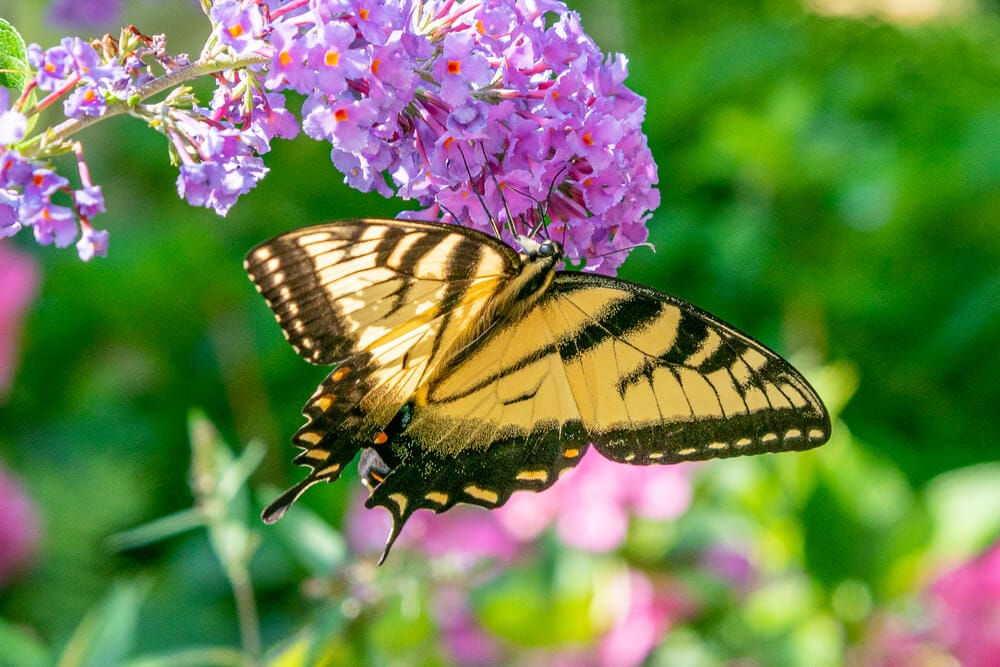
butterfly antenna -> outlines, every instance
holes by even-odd
[[[458,143],[458,149],[466,169],[469,179],[470,188],[473,192],[480,203],[489,220],[490,224],[497,239],[501,239],[501,234],[499,225],[487,206],[485,201],[482,195],[474,185],[472,173],[462,146]]]
[[[655,246],[652,243],[646,242],[633,245],[608,251],[597,255],[587,256],[579,258],[567,258],[572,262],[584,261],[588,259],[594,259],[601,258],[622,252],[629,252],[637,248],[644,247],[649,248],[652,252],[656,252]]]
[[[546,220],[549,220],[549,209],[556,182],[559,178],[568,168],[564,165],[555,173],[550,182],[548,189],[548,193],[544,201],[537,200],[528,193],[524,192],[513,186],[507,186],[512,190],[534,202],[539,217],[536,225],[531,228],[530,235],[534,236],[543,230],[547,230]],[[560,242],[565,243],[566,228],[564,224],[563,231],[563,237]],[[546,233],[546,237],[550,236]]]
[[[518,232],[514,226],[514,219],[510,210],[507,202],[493,169],[488,169],[490,177],[503,204],[510,230],[516,238]],[[480,147],[483,154],[485,166],[489,167],[489,157],[485,150],[485,146],[480,141]]]

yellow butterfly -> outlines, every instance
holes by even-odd
[[[759,342],[690,303],[641,285],[598,275],[555,270],[564,254],[558,242],[518,237],[522,252],[491,236],[453,224],[366,219],[321,224],[281,235],[249,251],[244,267],[272,310],[293,348],[310,363],[335,366],[303,408],[307,422],[292,439],[303,450],[294,461],[310,467],[310,473],[266,508],[262,519],[273,523],[313,483],[335,480],[361,449],[360,474],[371,490],[368,507],[385,506],[394,518],[383,559],[409,516],[420,507],[441,512],[461,502],[491,507],[502,505],[516,489],[543,490],[578,463],[591,445],[603,456],[622,463],[646,465],[813,448],[828,441],[830,418],[817,394],[797,370]]]

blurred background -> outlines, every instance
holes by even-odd
[[[662,204],[648,226],[657,252],[636,249],[619,274],[685,298],[733,323],[789,357],[813,382],[835,415],[833,440],[816,451],[644,470],[590,462],[541,497],[521,494],[500,513],[469,508],[414,520],[384,567],[373,566],[388,525],[382,510],[365,510],[356,472],[308,493],[280,524],[265,528],[256,517],[262,503],[303,473],[290,463],[302,405],[325,374],[295,356],[240,266],[249,247],[287,229],[335,218],[393,216],[406,204],[348,190],[320,142],[276,140],[265,160],[272,172],[223,219],[178,200],[163,138],[132,118],[112,118],[80,135],[94,180],[103,186],[109,210],[97,222],[112,233],[108,257],[81,264],[72,248],[37,247],[26,234],[0,242],[0,665],[248,665],[259,652],[268,664],[1000,665],[1000,419],[1000,14],[988,0],[782,0],[719,2],[568,2],[603,50],[629,56],[629,86],[648,99],[646,130],[659,167]],[[92,38],[131,22],[148,34],[166,32],[171,52],[199,52],[208,24],[190,2],[108,2],[75,26],[55,24],[69,9],[3,0],[0,11],[30,41],[47,47],[68,33]]]

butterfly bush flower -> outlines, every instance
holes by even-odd
[[[622,84],[628,72],[624,56],[605,58],[580,26],[579,17],[560,2],[527,2],[515,0],[372,3],[318,0],[275,19],[268,83],[275,90],[293,89],[305,95],[303,129],[310,137],[331,142],[333,160],[353,187],[415,199],[427,208],[410,215],[456,221],[490,232],[490,214],[506,220],[508,210],[518,233],[527,233],[541,203],[547,203],[551,236],[564,241],[569,258],[589,258],[589,270],[613,271],[624,259],[623,251],[645,241],[648,212],[657,206],[656,169],[640,126],[645,112],[644,100]]]
[[[51,24],[78,27],[91,27],[105,29],[118,21],[121,10],[121,0],[54,0],[49,6],[48,19]]]
[[[641,129],[646,102],[624,85],[628,64],[623,55],[605,57],[583,30],[578,16],[556,0],[391,0],[293,0],[269,4],[251,0],[218,0],[205,5],[212,33],[197,61],[167,55],[164,37],[149,37],[132,28],[94,43],[71,37],[48,49],[31,44],[26,57],[36,71],[26,88],[48,94],[31,109],[22,94],[12,112],[22,115],[39,112],[61,98],[66,121],[47,132],[4,142],[37,167],[49,156],[76,148],[69,136],[93,121],[126,112],[167,136],[170,158],[178,166],[177,193],[192,205],[210,207],[222,216],[268,172],[262,158],[274,137],[291,138],[301,129],[310,137],[331,144],[331,160],[353,188],[415,200],[424,208],[407,216],[455,221],[490,232],[497,217],[507,241],[547,223],[549,236],[563,242],[569,259],[586,261],[586,269],[612,273],[630,249],[646,241],[646,222],[658,202],[656,167]],[[35,201],[6,230],[41,224],[38,240],[64,245],[71,240],[70,224],[78,219],[82,258],[103,252],[104,238],[89,231],[90,217],[71,205]],[[185,81],[214,74],[217,88],[208,107],[200,106]],[[291,93],[303,96],[301,122],[286,111],[284,97]],[[21,117],[0,120],[0,137],[23,133]],[[158,103],[144,103],[148,97],[169,90]],[[154,61],[164,72],[153,73]]]

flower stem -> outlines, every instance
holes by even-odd
[[[102,116],[69,119],[22,143],[18,148],[26,157],[33,158],[47,154],[54,147],[60,152],[64,149],[65,141],[74,134],[106,118],[129,112],[141,101],[191,80],[218,72],[269,62],[269,57],[253,54],[237,58],[218,58],[210,60],[200,60],[167,72],[137,88],[129,100],[110,103]]]

